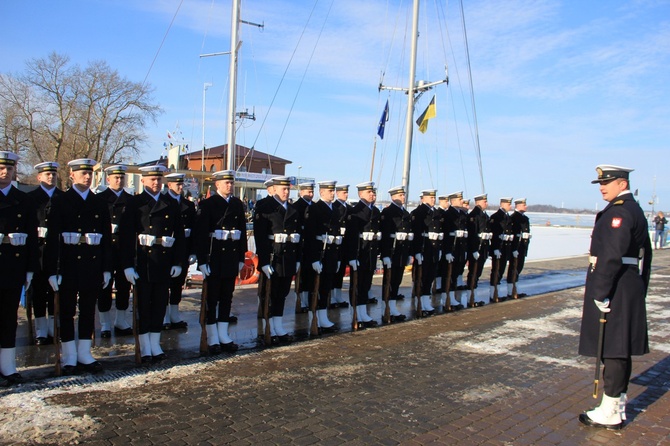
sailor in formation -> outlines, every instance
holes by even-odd
[[[178,277],[181,273],[185,256],[184,239],[184,227],[181,221],[181,212],[177,202],[161,193],[163,182],[163,176],[167,169],[161,165],[140,167],[143,192],[132,197],[128,202],[121,221],[122,262],[127,280],[134,285],[134,299],[137,299],[139,344],[143,363],[163,361],[167,357],[160,345],[161,332],[169,294],[170,279]]]
[[[446,258],[446,237],[443,237],[440,249],[440,256],[436,264],[436,275],[434,285],[434,294],[438,294],[440,297],[440,305],[444,305],[444,295],[446,288],[448,264],[449,263]],[[437,221],[439,228],[438,232],[442,232],[445,236],[448,223],[447,211],[449,207],[448,195],[437,195],[437,205],[434,210],[433,219]]]
[[[254,219],[254,235],[259,263],[259,270],[268,280],[264,282],[270,284],[270,324],[273,343],[283,344],[292,342],[293,338],[284,328],[283,319],[285,300],[290,291],[293,277],[300,268],[302,228],[303,221],[299,213],[292,204],[288,202],[290,187],[290,180],[286,177],[274,177],[273,182],[273,198],[257,204]]]
[[[23,383],[24,379],[16,370],[16,338],[18,309],[22,290],[30,287],[34,274],[38,269],[37,219],[33,202],[27,194],[18,190],[12,184],[15,175],[18,156],[12,152],[0,151],[0,268],[4,277],[0,282],[0,388]]]
[[[331,333],[339,331],[339,327],[328,319],[328,300],[332,287],[333,279],[340,266],[339,253],[343,238],[340,232],[340,219],[333,205],[336,181],[323,181],[318,183],[320,199],[313,203],[305,215],[304,226],[304,244],[303,251],[304,267],[313,269],[316,278],[314,288],[308,291],[311,298],[316,300],[316,305],[309,305],[317,311],[311,317],[316,317],[319,333],[311,333],[312,337],[321,333]]]
[[[238,346],[229,335],[230,314],[235,283],[240,271],[244,265],[245,255],[247,247],[246,220],[243,201],[233,195],[234,191],[235,171],[225,170],[214,173],[215,192],[200,204],[195,225],[195,237],[198,267],[207,283],[207,293],[206,332],[210,354],[236,351]],[[257,207],[257,213],[262,210]]]
[[[487,258],[492,237],[489,226],[489,217],[486,211],[488,204],[487,194],[481,194],[473,197],[475,205],[468,215],[467,227],[468,237],[468,270],[467,285],[471,295],[474,296],[474,291],[478,286],[478,282],[483,270],[485,262]],[[469,300],[468,307],[482,305],[486,302],[480,300],[478,301],[475,296],[474,302]]]
[[[376,200],[376,190],[374,182],[365,182],[356,185],[358,192],[359,200],[348,215],[344,241],[347,252],[346,260],[350,267],[350,275],[356,275],[356,286],[350,286],[350,303],[354,308],[357,324],[356,329],[376,327],[378,323],[368,314],[367,307],[368,298],[372,283],[373,276],[377,266],[377,258],[379,250],[381,212],[374,204]]]
[[[299,270],[300,290],[300,308],[299,312],[307,313],[309,309],[309,295],[314,285],[315,273],[313,269],[308,267],[303,257],[300,260],[304,267]],[[303,182],[298,185],[299,198],[293,204],[294,208],[298,214],[302,226],[304,223],[305,217],[313,203],[315,183],[311,182]],[[305,255],[301,245],[301,256]],[[304,231],[304,225],[300,231]],[[305,244],[304,240],[299,243]]]
[[[188,271],[188,266],[196,263],[195,247],[193,234],[193,230],[195,226],[196,210],[195,204],[186,198],[184,192],[184,188],[185,174],[173,173],[165,176],[168,188],[165,195],[177,201],[181,214],[181,221],[184,228],[184,253],[185,257],[182,262],[184,266],[179,276],[170,279],[169,296],[169,304],[166,308],[166,314],[164,318],[163,325],[163,329],[186,329],[188,325],[181,316],[179,309],[179,305],[182,299],[182,294]]]
[[[451,271],[448,278],[449,282],[449,288],[448,295],[443,296],[441,300],[446,303],[446,308],[451,310],[462,309],[465,305],[456,297],[456,293],[462,285],[462,277],[467,260],[467,214],[463,207],[463,191],[457,191],[448,195],[449,205],[446,214],[444,232],[445,245],[443,249],[445,253],[444,258],[451,266]]]
[[[32,285],[28,290],[29,298],[32,298],[32,302],[35,321],[35,345],[45,345],[53,343],[54,327],[54,311],[53,290],[48,282],[48,277],[43,268],[43,258],[47,229],[47,225],[53,199],[63,193],[57,186],[57,171],[60,165],[55,162],[43,162],[34,166],[39,183],[39,187],[27,193],[35,203],[37,215],[38,225],[39,267],[33,278]]]
[[[331,306],[338,308],[347,308],[349,305],[342,295],[342,291],[345,273],[348,266],[346,259],[346,249],[339,248],[339,268],[333,279],[333,287],[331,297]],[[347,216],[353,207],[348,203],[349,189],[349,184],[337,184],[335,189],[336,199],[333,203],[333,208],[338,215],[339,223],[339,235],[344,236],[346,231]]]
[[[505,296],[500,294],[499,286],[507,265],[510,255],[510,247],[513,240],[513,236],[512,227],[509,214],[511,208],[512,198],[510,197],[500,198],[500,206],[498,210],[490,216],[489,224],[492,234],[490,253],[492,265],[490,279],[490,301],[497,302]]]
[[[529,219],[525,214],[527,207],[527,202],[526,198],[518,198],[514,200],[515,210],[510,216],[511,230],[514,237],[510,247],[512,256],[510,260],[510,266],[508,267],[507,282],[507,295],[514,298],[525,297],[525,293],[518,293],[518,288],[514,295],[515,285],[518,281],[518,278],[523,269],[525,262],[531,237]]]
[[[98,301],[98,308],[101,327],[101,338],[109,338],[111,334],[111,314],[113,287],[115,291],[115,301],[116,313],[114,325],[114,333],[119,336],[132,335],[132,327],[128,321],[128,313],[130,298],[130,290],[131,286],[124,274],[121,259],[121,248],[119,230],[121,219],[128,201],[133,196],[124,190],[127,167],[123,165],[113,165],[105,169],[107,188],[97,195],[106,202],[110,217],[111,227],[111,244],[113,264],[113,282],[103,289]]]
[[[105,201],[90,190],[96,160],[84,158],[68,162],[72,187],[54,199],[48,223],[44,261],[49,283],[54,291],[60,291],[60,328],[62,373],[68,375],[84,372],[97,373],[102,372],[102,366],[91,354],[96,304],[102,290],[110,285],[113,268],[110,215]],[[78,328],[78,341],[75,342],[74,318],[79,307]]]
[[[439,221],[434,219],[434,208],[436,197],[436,190],[430,189],[421,191],[421,204],[411,212],[411,228],[414,235],[411,252],[414,258],[414,264],[413,269],[420,278],[414,277],[419,282],[414,285],[417,289],[416,295],[420,300],[421,316],[431,316],[435,310],[432,304],[432,285],[436,275],[437,262],[440,256],[442,238],[440,238]]]
[[[398,310],[397,303],[400,285],[402,281],[405,269],[409,261],[410,248],[414,235],[411,231],[409,212],[405,209],[406,195],[404,186],[395,186],[388,191],[392,202],[381,211],[381,229],[382,237],[380,245],[380,257],[385,268],[390,269],[389,301],[390,317],[390,322],[403,322],[407,317]]]

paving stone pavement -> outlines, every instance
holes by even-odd
[[[353,333],[349,332],[266,350],[250,349],[238,355],[206,361],[192,361],[98,382],[68,385],[46,378],[41,389],[16,389],[0,394],[0,401],[15,396],[42,401],[44,411],[61,411],[62,429],[39,425],[43,435],[24,434],[24,440],[7,429],[11,408],[0,409],[0,442],[7,444],[25,443],[114,445],[118,444],[155,445],[227,444],[236,445],[336,445],[340,444],[421,445],[564,445],[605,444],[609,446],[670,444],[670,342],[670,303],[666,301],[670,285],[670,252],[655,250],[654,267],[648,298],[648,316],[652,354],[634,358],[626,427],[617,433],[580,426],[576,416],[598,403],[592,397],[594,361],[576,354],[583,292],[579,287]],[[584,258],[539,263],[529,266],[527,272],[584,266]],[[128,369],[126,357],[124,365],[112,362],[105,375]]]

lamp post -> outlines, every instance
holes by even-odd
[[[204,159],[205,149],[205,122],[206,100],[206,94],[207,88],[213,86],[213,84],[206,82],[203,86],[203,98],[202,121],[202,152],[201,169],[204,173],[205,169],[205,163]]]
[[[302,166],[298,166],[298,176],[296,180],[296,184],[297,186],[300,182],[300,172],[302,168]]]

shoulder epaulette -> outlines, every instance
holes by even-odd
[[[622,198],[621,200],[617,200],[617,201],[612,204],[614,205],[620,205],[624,203],[624,201]]]

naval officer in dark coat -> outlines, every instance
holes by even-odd
[[[40,268],[35,273],[29,292],[32,298],[35,321],[35,345],[44,345],[53,343],[54,325],[53,291],[48,282],[48,277],[43,268],[43,258],[47,229],[48,218],[51,210],[52,199],[58,196],[64,192],[57,187],[57,171],[60,165],[55,162],[43,162],[34,166],[39,184],[37,188],[27,193],[35,201],[38,223],[38,243],[40,256],[39,261]]]
[[[514,236],[510,249],[511,250],[510,265],[508,269],[507,280],[507,296],[515,298],[525,296],[524,292],[519,295],[517,288],[517,295],[513,295],[514,283],[518,283],[518,278],[523,269],[528,250],[531,237],[530,228],[530,222],[528,216],[524,215],[527,209],[527,202],[526,198],[518,198],[514,200],[515,208],[510,217],[511,229]]]
[[[17,155],[11,152],[0,151],[0,235],[0,268],[2,275],[0,282],[0,387],[23,383],[25,379],[16,371],[16,347],[17,315],[22,287],[29,288],[35,272],[39,269],[37,241],[37,220],[34,204],[27,194],[20,191],[12,185],[18,159]]]
[[[468,239],[468,270],[467,285],[468,289],[472,290],[477,288],[479,279],[483,271],[484,265],[487,258],[492,237],[489,225],[489,217],[486,211],[488,204],[487,194],[481,194],[474,197],[475,205],[468,215],[467,225]],[[475,301],[474,305],[480,305],[484,303],[483,301]],[[463,298],[461,303],[465,303],[465,298]],[[467,302],[469,306],[473,302]]]
[[[596,168],[599,177],[591,183],[598,183],[603,199],[610,203],[597,215],[591,239],[590,254],[590,265],[587,273],[579,347],[579,354],[594,357],[598,356],[599,342],[602,342],[602,352],[604,392],[600,406],[579,416],[579,420],[586,425],[610,429],[621,429],[625,416],[626,395],[632,367],[632,356],[647,354],[649,350],[645,299],[649,282],[652,254],[647,219],[630,191],[629,174],[633,169],[609,165],[601,165]],[[600,319],[605,320],[604,338],[599,340]]]
[[[111,283],[103,289],[98,302],[99,317],[101,325],[101,338],[107,338],[111,337],[111,323],[112,289],[116,289],[115,298],[116,315],[114,325],[114,334],[123,336],[132,334],[132,328],[128,321],[128,314],[130,291],[130,284],[125,277],[121,260],[121,249],[119,231],[119,227],[127,202],[133,196],[124,190],[127,167],[123,165],[113,165],[105,169],[107,188],[96,195],[106,202],[110,217],[111,225],[111,240],[113,264],[113,286]]]
[[[77,159],[68,163],[72,187],[54,200],[48,223],[44,259],[45,269],[49,275],[49,283],[55,291],[60,290],[60,315],[62,362],[62,374],[75,374],[79,372],[100,373],[103,366],[91,356],[92,339],[94,330],[95,311],[97,300],[103,289],[110,285],[113,268],[111,245],[111,226],[109,213],[105,202],[90,190],[96,161],[92,159]],[[77,305],[79,309],[78,328],[78,340],[75,347],[75,335],[74,320]]]
[[[128,202],[121,221],[122,262],[125,276],[130,283],[135,285],[134,296],[138,303],[140,352],[143,362],[156,362],[164,360],[166,356],[160,345],[161,332],[168,299],[170,279],[180,276],[184,260],[184,229],[181,219],[181,212],[176,201],[162,194],[163,175],[167,169],[161,165],[140,167],[143,192],[132,197]]]
[[[346,249],[339,248],[339,268],[333,279],[333,288],[331,298],[331,307],[346,308],[350,305],[342,296],[343,281],[346,271],[348,265],[346,259]],[[349,184],[337,184],[335,190],[336,198],[333,204],[333,208],[337,214],[339,219],[340,230],[339,235],[344,237],[346,232],[346,225],[348,213],[354,208],[348,203],[349,189]]]

